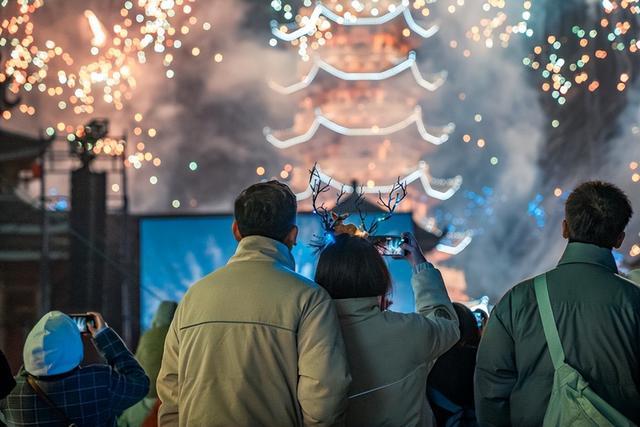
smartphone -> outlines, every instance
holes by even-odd
[[[480,310],[474,310],[473,313],[478,327],[481,331],[483,329],[486,318],[484,313]]]
[[[69,315],[76,325],[81,333],[89,333],[88,324],[91,324],[92,327],[96,324],[92,315],[84,314],[69,314]]]
[[[370,239],[379,251],[381,255],[386,256],[398,257],[402,257],[406,254],[403,248],[402,249],[402,244],[407,242],[402,236],[383,235],[377,236],[371,236]]]

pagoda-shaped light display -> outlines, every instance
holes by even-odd
[[[291,183],[303,207],[311,195],[308,170],[317,163],[318,179],[348,193],[355,191],[377,197],[378,193],[388,193],[398,179],[409,187],[409,195],[400,208],[412,211],[415,222],[427,231],[437,233],[442,224],[438,224],[428,215],[432,205],[453,197],[463,182],[459,175],[444,179],[432,177],[428,164],[429,154],[447,141],[454,128],[454,123],[432,124],[418,103],[440,88],[446,81],[446,70],[427,76],[420,70],[416,49],[439,31],[436,24],[425,25],[425,5],[405,0],[327,0],[313,4],[308,0],[295,12],[291,6],[276,0],[271,5],[291,22],[272,21],[272,45],[286,43],[296,49],[300,58],[298,71],[292,76],[278,76],[268,83],[275,92],[291,97],[299,107],[289,129],[264,129],[266,140],[296,161],[291,176]],[[457,254],[471,242],[471,234],[454,230],[436,248],[445,256]]]

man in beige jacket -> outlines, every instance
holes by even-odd
[[[157,383],[158,394],[162,402],[159,412],[159,424],[163,426],[270,426],[333,425],[342,423],[347,403],[347,391],[351,380],[339,323],[331,299],[323,289],[294,272],[295,265],[290,250],[297,238],[295,196],[287,186],[276,181],[254,184],[241,193],[235,201],[233,232],[239,243],[237,250],[226,266],[215,271],[194,284],[180,303],[166,338],[162,364]]]

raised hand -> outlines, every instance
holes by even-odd
[[[97,312],[87,312],[87,316],[88,315],[92,316],[94,322],[87,322],[87,327],[93,338],[97,335],[97,334],[108,326],[101,314]]]
[[[406,232],[402,234],[404,242],[401,246],[403,249],[405,254],[404,257],[413,267],[427,261],[415,237],[412,233]]]

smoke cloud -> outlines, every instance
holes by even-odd
[[[266,82],[270,76],[288,84],[296,80],[298,59],[294,48],[269,48],[269,21],[274,18],[266,1],[215,0],[194,2],[194,15],[212,24],[212,32],[193,31],[183,38],[183,49],[175,52],[175,78],[166,80],[161,56],[149,54],[149,62],[135,70],[138,86],[125,111],[116,114],[104,105],[96,112],[110,117],[114,134],[133,129],[133,112],[143,113],[145,126],[157,128],[158,134],[154,141],[144,140],[152,152],[163,160],[160,168],[145,164],[140,170],[131,170],[132,209],[135,213],[230,212],[235,195],[243,188],[259,179],[254,170],[259,166],[266,168],[267,176],[276,175],[290,158],[264,140],[263,127],[288,128],[297,109],[295,102],[271,91]],[[559,234],[559,223],[562,218],[561,200],[547,202],[545,224],[542,229],[528,213],[529,202],[536,196],[543,179],[538,164],[543,147],[546,116],[538,104],[538,93],[521,62],[526,46],[515,39],[509,48],[487,48],[466,39],[464,33],[478,21],[479,5],[467,5],[450,15],[445,4],[436,4],[429,19],[437,19],[441,29],[437,36],[424,42],[417,52],[424,75],[446,69],[449,74],[447,82],[436,92],[422,96],[420,103],[429,124],[455,123],[457,127],[450,140],[427,157],[433,176],[446,178],[460,174],[464,179],[463,189],[455,196],[434,209],[443,223],[455,224],[459,230],[470,229],[476,231],[474,242],[461,254],[445,263],[465,272],[470,296],[490,295],[494,300],[515,283],[553,266],[565,245]],[[105,1],[92,0],[83,2],[55,2],[55,6],[45,6],[37,19],[65,49],[76,48],[77,56],[86,58],[91,37],[82,12],[90,7],[105,24],[119,17]],[[631,187],[628,170],[619,166],[629,162],[629,152],[638,153],[637,137],[628,128],[616,141],[609,161],[593,174],[623,185],[637,202],[637,187]],[[59,120],[60,112],[42,107],[36,121],[16,120],[10,125],[17,128],[47,127]],[[636,106],[625,112],[623,123],[637,122],[639,111]],[[180,200],[183,211],[173,211],[171,201]],[[198,57],[191,56],[192,45],[202,50]],[[150,185],[149,177],[156,176],[159,184]],[[471,194],[482,195],[480,206]],[[219,53],[224,57],[220,63],[212,58]],[[192,162],[198,163],[195,172],[187,166]],[[463,142],[463,135],[471,135],[470,143]],[[462,54],[467,47],[471,53],[468,59]],[[133,144],[143,139],[130,135]],[[478,146],[478,139],[486,141],[483,149]]]

